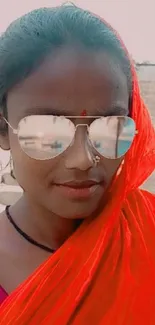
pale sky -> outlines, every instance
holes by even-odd
[[[135,59],[139,61],[148,60],[155,62],[155,0],[75,0],[71,2],[73,2],[77,5],[84,8],[88,9],[96,13],[101,16],[106,20],[119,32],[127,47],[129,51]],[[10,22],[23,14],[36,8],[43,7],[50,7],[58,5],[65,2],[61,0],[28,0],[24,1],[22,0],[0,0],[0,33],[4,31]]]

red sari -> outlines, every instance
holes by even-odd
[[[97,218],[86,220],[58,251],[45,262],[23,283],[5,301],[0,308],[0,325],[87,325],[155,325],[155,196],[138,188],[154,170],[155,162],[155,133],[147,110],[141,98],[136,77],[133,70],[133,89],[131,114],[136,123],[138,132],[130,149],[126,156],[122,171],[114,181],[110,189],[108,202],[101,213]]]

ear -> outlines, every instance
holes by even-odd
[[[9,138],[8,133],[8,128],[6,123],[0,115],[0,147],[4,150],[10,150]]]

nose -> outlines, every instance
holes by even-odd
[[[85,171],[93,167],[94,162],[93,161],[93,154],[92,149],[93,149],[89,141],[87,130],[87,128],[79,126],[76,130],[75,135],[74,141],[72,145],[68,151],[66,158],[65,165],[67,169],[78,169],[82,171]]]

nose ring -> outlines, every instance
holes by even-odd
[[[100,157],[99,156],[95,156],[93,159],[94,165],[96,167],[100,160]]]

